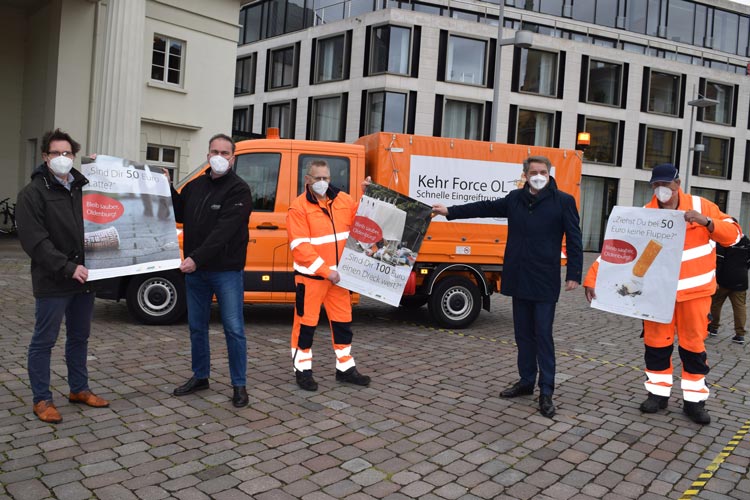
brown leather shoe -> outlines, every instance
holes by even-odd
[[[33,411],[38,418],[42,421],[48,423],[59,423],[62,421],[62,417],[52,402],[43,400],[33,405]]]
[[[109,402],[106,400],[95,395],[89,390],[85,390],[78,393],[69,393],[69,402],[74,403],[80,404],[84,404],[91,407],[100,408],[109,406]]]

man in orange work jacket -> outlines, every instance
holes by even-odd
[[[715,204],[701,197],[689,195],[681,191],[677,170],[670,163],[654,166],[650,183],[655,193],[645,208],[684,210],[687,226],[673,319],[670,324],[645,321],[643,329],[648,397],[639,407],[643,413],[653,413],[666,408],[673,383],[672,354],[675,334],[678,338],[679,352],[683,367],[681,386],[683,393],[683,412],[693,421],[700,424],[710,424],[710,416],[704,406],[709,394],[704,377],[709,371],[704,341],[707,336],[711,298],[716,288],[715,272],[716,268],[715,241],[724,246],[731,246],[740,240],[742,233],[740,226],[728,215],[720,211]],[[584,281],[585,296],[589,302],[595,297],[594,290],[598,267],[598,258],[589,271]]]
[[[287,217],[288,235],[294,263],[296,290],[296,302],[291,344],[296,381],[299,387],[308,391],[317,391],[318,385],[312,375],[312,347],[314,333],[319,320],[321,304],[325,306],[331,329],[333,345],[336,357],[336,380],[362,386],[370,385],[370,377],[362,375],[357,371],[351,352],[352,332],[351,328],[352,314],[350,292],[336,285],[340,280],[337,266],[342,253],[358,206],[348,194],[330,185],[330,168],[325,160],[313,160],[308,164],[305,179],[305,192],[292,202]]]

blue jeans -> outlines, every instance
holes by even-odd
[[[554,302],[539,302],[513,298],[512,303],[515,339],[518,347],[517,363],[522,385],[532,387],[536,381],[538,366],[540,393],[552,396],[554,391],[555,371],[555,356],[552,330],[556,305]]]
[[[244,290],[243,271],[198,271],[185,275],[192,360],[192,369],[196,378],[203,379],[209,378],[210,370],[210,358],[209,331],[210,313],[213,295],[216,295],[220,310],[227,345],[231,383],[234,386],[245,386],[247,365],[246,339],[244,330],[243,299]]]
[[[51,352],[58,338],[64,316],[66,324],[66,337],[65,354],[70,392],[77,393],[88,389],[87,352],[95,295],[91,293],[81,293],[74,295],[63,297],[37,298],[35,308],[35,327],[29,347],[27,364],[34,404],[43,401],[52,401],[52,394],[50,390],[50,374]]]

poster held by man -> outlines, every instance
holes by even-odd
[[[409,276],[417,257],[419,249],[431,219],[431,207],[425,204],[377,184],[370,184],[363,195],[338,268],[341,279],[339,286],[394,306],[398,306]]]

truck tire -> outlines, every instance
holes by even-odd
[[[130,313],[139,322],[150,325],[163,325],[175,323],[184,316],[186,311],[186,299],[184,277],[179,273],[173,272],[134,276],[128,285],[126,296],[127,305]]]
[[[425,305],[429,300],[429,296],[425,295],[414,295],[410,296],[402,296],[400,303],[400,306],[406,309],[418,309]]]
[[[481,295],[477,285],[467,278],[460,276],[449,276],[438,282],[435,286],[429,300],[429,309],[432,316],[441,326],[458,329],[467,327],[476,320],[481,310]]]

